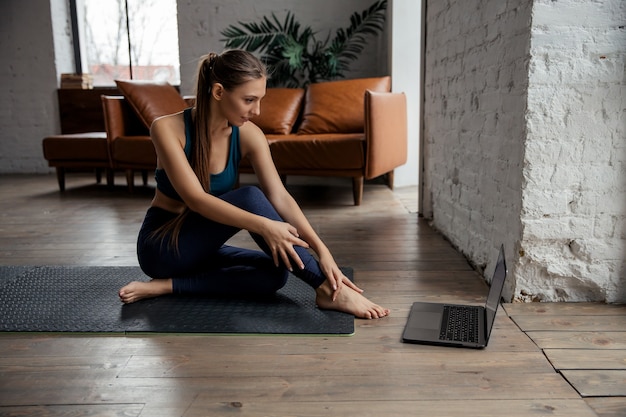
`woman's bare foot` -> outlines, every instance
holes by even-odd
[[[148,282],[134,281],[121,288],[119,292],[119,296],[122,302],[128,304],[144,299],[172,293],[172,279],[154,279]]]
[[[339,292],[335,301],[332,300],[333,291],[328,281],[325,281],[321,286],[316,289],[316,302],[319,308],[340,311],[351,314],[358,318],[369,319],[373,319],[385,317],[390,313],[389,309],[384,308],[370,301],[360,293],[346,285]]]

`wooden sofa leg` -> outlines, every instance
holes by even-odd
[[[110,168],[107,168],[105,172],[106,172],[106,179],[107,185],[109,188],[113,188],[114,184],[114,170]]]
[[[134,191],[134,171],[130,169],[128,169],[124,172],[126,173],[126,177],[128,189],[130,193],[133,193]]]
[[[56,174],[59,187],[59,188],[61,192],[65,191],[65,169],[62,167],[56,167]]]
[[[392,191],[394,188],[394,171],[392,170],[386,174],[386,184]]]
[[[100,168],[96,168],[95,170],[96,182],[98,184],[100,184],[102,180],[102,170]]]
[[[361,203],[363,194],[363,189],[364,179],[361,175],[361,177],[354,177],[352,178],[353,184],[353,191],[354,205],[358,207]]]
[[[146,185],[147,187],[148,181],[148,171],[146,170],[142,170],[142,180],[144,188]]]

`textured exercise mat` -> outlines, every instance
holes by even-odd
[[[354,331],[354,316],[340,312],[321,310],[315,306],[315,291],[295,276],[290,276],[286,286],[273,296],[251,299],[174,296],[164,296],[127,305],[121,304],[117,294],[119,289],[132,280],[143,281],[149,280],[138,267],[66,266],[14,267],[0,265],[0,332],[71,332],[132,333],[137,332],[176,333],[258,334],[351,335]],[[344,273],[352,279],[352,269],[344,268]]]

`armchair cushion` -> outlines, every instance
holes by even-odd
[[[390,91],[390,76],[366,78],[315,83],[309,85],[306,93],[303,118],[297,133],[302,134],[337,133],[362,133],[364,129],[364,95],[366,90],[385,92]]]
[[[166,82],[144,81],[129,81],[115,80],[116,84],[144,125],[149,129],[152,123],[156,118],[184,110],[188,105],[184,99],[173,86]]]

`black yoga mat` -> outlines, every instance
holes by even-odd
[[[144,281],[149,280],[138,267],[68,266],[54,266],[24,267],[0,266],[0,331],[7,332],[142,333],[179,333],[348,335],[354,334],[354,316],[345,313],[318,309],[315,304],[315,291],[295,276],[290,276],[287,285],[273,296],[250,299],[177,296],[165,296],[125,305],[120,302],[117,293],[122,286],[133,280]],[[343,267],[344,274],[352,279],[352,269]]]

